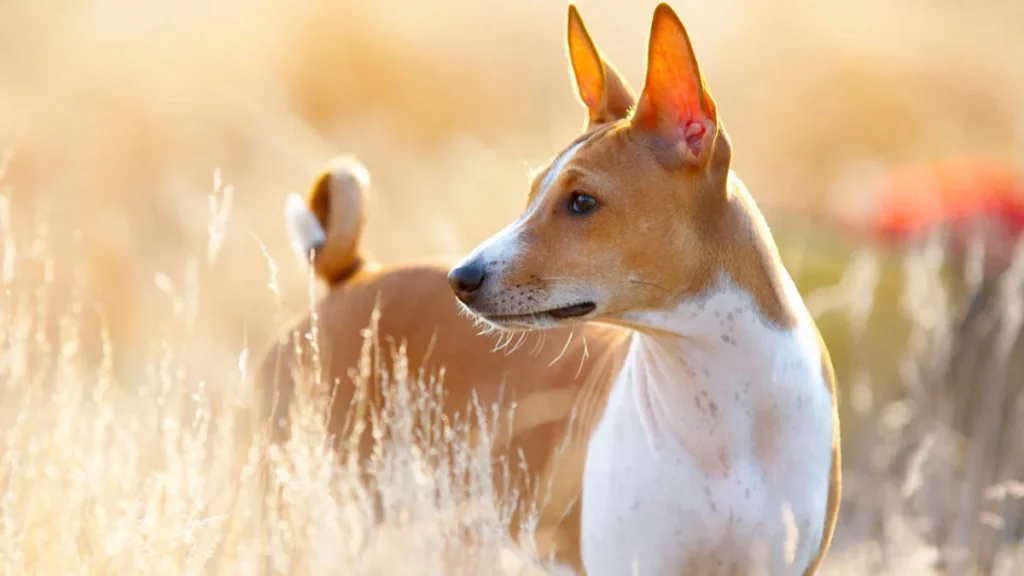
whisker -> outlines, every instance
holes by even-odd
[[[516,345],[507,353],[509,354],[513,353],[521,347],[525,341],[529,333],[524,331],[520,333],[520,337],[516,343]]]
[[[583,283],[579,282],[574,282],[556,281],[547,285],[544,290],[538,290],[538,292],[542,292],[548,289],[555,287],[566,288],[564,287],[573,288],[578,288],[583,286]]]
[[[499,337],[495,349],[492,351],[497,351],[504,350],[508,345],[511,341],[512,333],[508,332],[503,332]]]
[[[583,351],[577,372],[574,378],[578,378],[582,372],[584,363],[589,356],[589,351],[586,336],[582,336]]]
[[[666,289],[661,286],[657,284],[637,279],[629,279],[629,282],[646,286],[658,289],[668,294],[673,295],[673,294],[670,290]]]
[[[548,366],[550,367],[554,365],[558,361],[562,358],[568,349],[573,337],[575,333],[575,325],[570,333],[562,350],[559,354]]]
[[[546,331],[539,331],[539,337],[536,344],[531,352],[530,356],[537,356],[540,352],[542,348],[546,338]]]

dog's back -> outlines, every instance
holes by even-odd
[[[348,372],[360,363],[366,329],[376,306],[380,311],[376,334],[380,349],[381,369],[394,374],[391,349],[404,344],[409,374],[436,374],[443,368],[444,414],[449,420],[466,409],[475,397],[484,409],[498,404],[500,417],[495,431],[495,452],[508,455],[507,464],[515,472],[522,454],[530,476],[531,496],[541,499],[537,541],[540,554],[555,552],[559,560],[579,566],[579,494],[586,442],[625,353],[625,330],[597,325],[586,325],[515,337],[480,334],[480,328],[460,311],[446,279],[451,262],[421,262],[387,269],[365,261],[358,246],[364,220],[363,206],[369,177],[355,159],[334,162],[318,179],[307,199],[291,197],[288,206],[289,229],[298,252],[310,255],[317,276],[329,284],[329,293],[314,306],[324,382],[335,384],[329,431],[336,438],[342,438],[356,391]],[[283,421],[296,380],[293,375],[297,342],[311,330],[311,316],[305,313],[266,352],[258,375],[264,399],[276,398],[275,422]],[[369,457],[374,443],[368,430],[359,439],[360,458]],[[382,402],[378,392],[367,397],[368,409],[378,410]],[[506,417],[514,404],[511,420]]]

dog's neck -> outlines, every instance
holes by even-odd
[[[753,199],[740,179],[730,169],[726,185],[730,207],[723,212],[731,227],[730,232],[722,234],[718,246],[720,253],[730,254],[717,264],[699,293],[685,295],[665,309],[632,311],[614,319],[668,349],[680,347],[698,347],[705,350],[720,349],[734,355],[741,351],[756,356],[764,354],[767,343],[760,339],[764,331],[788,331],[803,323],[806,315],[799,292],[778,257],[771,234]]]
[[[776,378],[785,363],[814,363],[817,346],[813,330],[806,321],[806,315],[795,311],[800,301],[797,289],[784,269],[775,262],[766,262],[776,277],[777,296],[797,320],[793,325],[781,325],[769,319],[750,290],[736,283],[724,269],[702,293],[682,299],[673,308],[632,313],[623,319],[636,331],[618,385],[622,390],[620,400],[632,404],[640,413],[652,445],[669,438],[687,448],[710,474],[727,473],[734,458],[771,458],[770,437],[763,431],[762,413],[797,417],[807,382],[797,379]]]

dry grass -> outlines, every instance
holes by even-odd
[[[280,212],[286,192],[307,184],[315,168],[336,152],[353,152],[368,164],[375,181],[366,246],[383,262],[468,250],[515,215],[525,194],[526,167],[541,164],[576,133],[582,121],[563,60],[564,5],[538,0],[499,3],[447,0],[431,3],[240,0],[175,2],[9,0],[0,5],[0,147],[12,154],[3,164],[0,354],[0,569],[4,573],[344,573],[389,564],[393,573],[438,573],[442,564],[520,557],[500,535],[507,515],[491,507],[482,449],[451,430],[472,482],[437,456],[438,427],[408,420],[408,405],[430,401],[431,382],[398,374],[394,413],[380,425],[396,427],[376,487],[359,486],[336,455],[326,452],[316,397],[307,400],[291,444],[274,450],[253,430],[246,370],[272,332],[311,299],[307,276],[291,261]],[[786,260],[817,314],[840,376],[847,479],[843,516],[828,574],[930,574],[936,558],[948,573],[971,573],[958,559],[963,551],[1002,562],[979,571],[1018,574],[1024,564],[1020,479],[1024,479],[1019,269],[1012,269],[963,328],[972,286],[934,250],[895,254],[847,243],[794,212],[784,221],[773,207],[860,209],[871,201],[871,169],[965,153],[1024,159],[1024,7],[1013,2],[808,1],[674,2],[687,24],[737,149],[736,168],[769,212]],[[580,7],[596,40],[637,88],[652,1],[583,0]],[[384,527],[371,523],[367,490],[385,496]],[[280,488],[270,500],[259,495],[267,470]]]
[[[844,500],[833,553],[826,566],[841,573],[978,574],[1017,574],[1024,566],[1021,480],[1024,476],[1020,423],[1024,408],[1024,334],[1021,330],[1021,308],[1024,304],[1024,242],[1019,243],[1014,264],[997,277],[973,282],[971,270],[984,253],[975,251],[964,270],[944,259],[941,234],[902,254],[892,255],[861,248],[853,255],[840,283],[807,294],[808,303],[820,323],[832,326],[832,349],[852,357],[842,399],[846,405],[844,453]],[[895,372],[885,365],[895,357]]]
[[[317,347],[303,364],[303,375],[321,394],[297,396],[291,409],[289,440],[280,445],[269,442],[270,423],[255,420],[247,349],[238,350],[237,369],[208,380],[187,368],[193,350],[189,340],[198,312],[198,283],[189,294],[175,294],[166,277],[155,288],[169,293],[179,326],[153,333],[146,379],[139,382],[119,383],[111,370],[114,348],[106,331],[90,335],[81,328],[89,309],[74,296],[64,308],[51,308],[50,290],[65,278],[52,267],[44,244],[34,254],[11,249],[3,256],[4,296],[0,311],[3,386],[0,395],[3,440],[0,462],[0,574],[436,574],[539,573],[539,563],[507,539],[510,511],[493,492],[490,440],[495,415],[492,407],[467,406],[462,420],[442,423],[438,410],[442,381],[433,375],[409,374],[399,349],[394,352],[395,373],[371,382],[369,364],[381,351],[371,326],[355,386],[379,386],[386,398],[382,413],[356,424],[368,427],[377,440],[376,457],[367,465],[372,482],[364,483],[353,452],[331,450],[325,418],[329,389],[321,374]],[[95,338],[103,344],[99,362],[83,357],[81,343]],[[5,195],[0,216],[6,246],[14,247]],[[58,318],[58,332],[47,331],[50,317]],[[470,436],[469,419],[484,433]],[[210,232],[211,247],[218,241],[215,225]]]

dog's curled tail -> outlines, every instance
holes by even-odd
[[[364,264],[360,252],[360,242],[365,220],[365,204],[370,182],[369,172],[362,163],[353,156],[346,155],[335,158],[320,172],[308,193],[303,197],[296,193],[289,194],[285,209],[288,233],[294,250],[303,261],[312,261],[315,274],[330,285],[342,284]]]

